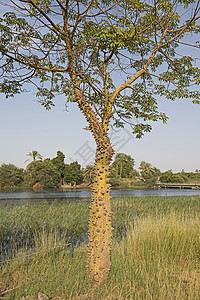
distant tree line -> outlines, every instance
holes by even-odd
[[[186,183],[190,181],[200,181],[200,170],[196,169],[194,173],[192,172],[185,172],[183,169],[181,172],[177,173],[173,173],[172,170],[169,170],[161,174],[163,175],[160,177],[160,181],[162,182],[169,183]]]
[[[88,165],[83,169],[77,161],[69,164],[64,163],[65,156],[61,151],[57,151],[57,155],[53,159],[47,158],[43,160],[43,157],[35,150],[27,154],[28,159],[24,162],[30,161],[25,170],[23,168],[19,168],[13,164],[7,164],[3,163],[0,167],[0,190],[3,190],[15,188],[25,188],[29,189],[34,187],[35,185],[40,184],[41,188],[46,189],[58,188],[67,184],[73,186],[79,185],[84,183],[86,186],[90,186],[93,182],[94,178],[94,165]],[[147,187],[153,187],[157,181],[169,183],[184,183],[190,181],[200,181],[200,170],[196,169],[195,173],[182,171],[178,173],[173,173],[171,169],[162,173],[159,169],[153,166],[149,162],[142,161],[138,171],[134,169],[135,161],[131,156],[123,153],[117,153],[117,154],[111,166],[110,175],[111,180],[110,182],[112,186],[120,186],[120,182],[126,179],[137,181],[143,181]]]
[[[26,155],[30,158],[25,161],[32,160],[27,166],[25,170],[21,168],[19,168],[12,164],[2,164],[0,167],[0,186],[1,190],[16,187],[22,187],[31,188],[39,183],[43,189],[49,189],[58,187],[66,183],[73,185],[80,184],[83,180],[83,170],[81,170],[81,166],[78,162],[74,162],[67,164],[64,162],[65,156],[61,151],[57,151],[57,156],[52,159],[48,158],[43,160],[41,155],[35,150]]]

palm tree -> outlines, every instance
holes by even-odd
[[[42,156],[41,153],[40,155],[38,151],[34,150],[31,151],[33,152],[29,152],[29,153],[25,155],[31,157],[29,158],[24,162],[30,161],[32,157],[33,162],[34,161],[38,160],[42,160]]]

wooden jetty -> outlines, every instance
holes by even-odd
[[[200,189],[200,182],[198,183],[166,183],[158,182],[154,185],[159,189],[173,189],[171,188],[178,189]]]

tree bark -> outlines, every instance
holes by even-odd
[[[90,208],[89,220],[88,241],[89,239],[88,250],[87,265],[89,277],[95,280],[96,283],[99,284],[107,278],[110,268],[110,254],[112,239],[112,234],[111,217],[112,215],[110,201],[109,167],[111,160],[112,156],[114,152],[110,144],[110,146],[107,150],[102,152],[97,148],[95,164],[95,168],[94,181],[92,189],[91,201]]]
[[[110,254],[112,238],[111,215],[110,196],[109,173],[109,167],[114,151],[112,147],[107,133],[109,121],[109,112],[104,113],[106,121],[100,120],[99,119],[96,112],[92,110],[92,108],[84,96],[81,91],[79,82],[73,64],[73,53],[68,39],[66,39],[66,44],[68,51],[68,64],[69,72],[74,89],[75,100],[86,119],[89,125],[89,129],[93,135],[97,146],[95,162],[95,167],[94,182],[92,188],[91,200],[89,218],[88,238],[89,242],[88,246],[87,267],[89,277],[93,279],[98,285],[107,278],[110,267]]]

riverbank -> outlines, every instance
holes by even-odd
[[[112,198],[112,204],[114,233],[112,255],[112,265],[108,281],[93,294],[91,299],[199,299],[200,293],[199,260],[200,238],[200,195],[190,197],[130,197]],[[78,299],[77,296],[89,292],[92,283],[87,279],[85,269],[88,208],[89,202],[75,203],[64,203],[54,202],[52,205],[47,203],[10,207],[0,206],[0,240],[1,250],[5,249],[17,260],[12,260],[2,265],[2,271],[0,277],[0,281],[4,290],[5,299],[18,299],[23,296],[31,295],[35,297],[38,292],[42,292],[53,298],[60,299]],[[9,247],[12,251],[8,251]]]
[[[113,191],[113,189],[122,190],[153,190],[160,189],[161,185],[163,189],[187,189],[195,189],[200,190],[200,181],[196,181],[192,180],[187,183],[183,184],[184,183],[162,183],[160,182],[150,187],[143,181],[141,180],[137,180],[125,178],[122,178],[119,183],[118,185],[112,186],[111,187]],[[53,188],[48,190],[43,189],[41,185],[37,185],[32,188],[25,186],[17,187],[13,186],[12,188],[8,188],[8,186],[6,189],[0,190],[0,192],[31,192],[33,191],[37,193],[44,192],[65,191],[86,190],[91,190],[92,186],[92,184],[87,183],[83,182],[82,184],[76,185],[64,184]]]
[[[32,191],[36,192],[49,191],[69,190],[82,189],[89,189],[93,188],[91,183],[83,182],[83,183],[75,185],[67,184],[59,185],[59,187],[55,187],[48,190],[43,189],[41,184],[39,183],[35,184],[32,188],[31,187],[26,185],[7,187],[3,189],[0,188],[0,192],[8,192],[23,191],[28,192]],[[111,187],[113,188],[122,189],[147,189],[148,187],[145,183],[145,182],[137,180],[122,178],[119,182],[119,184]]]

